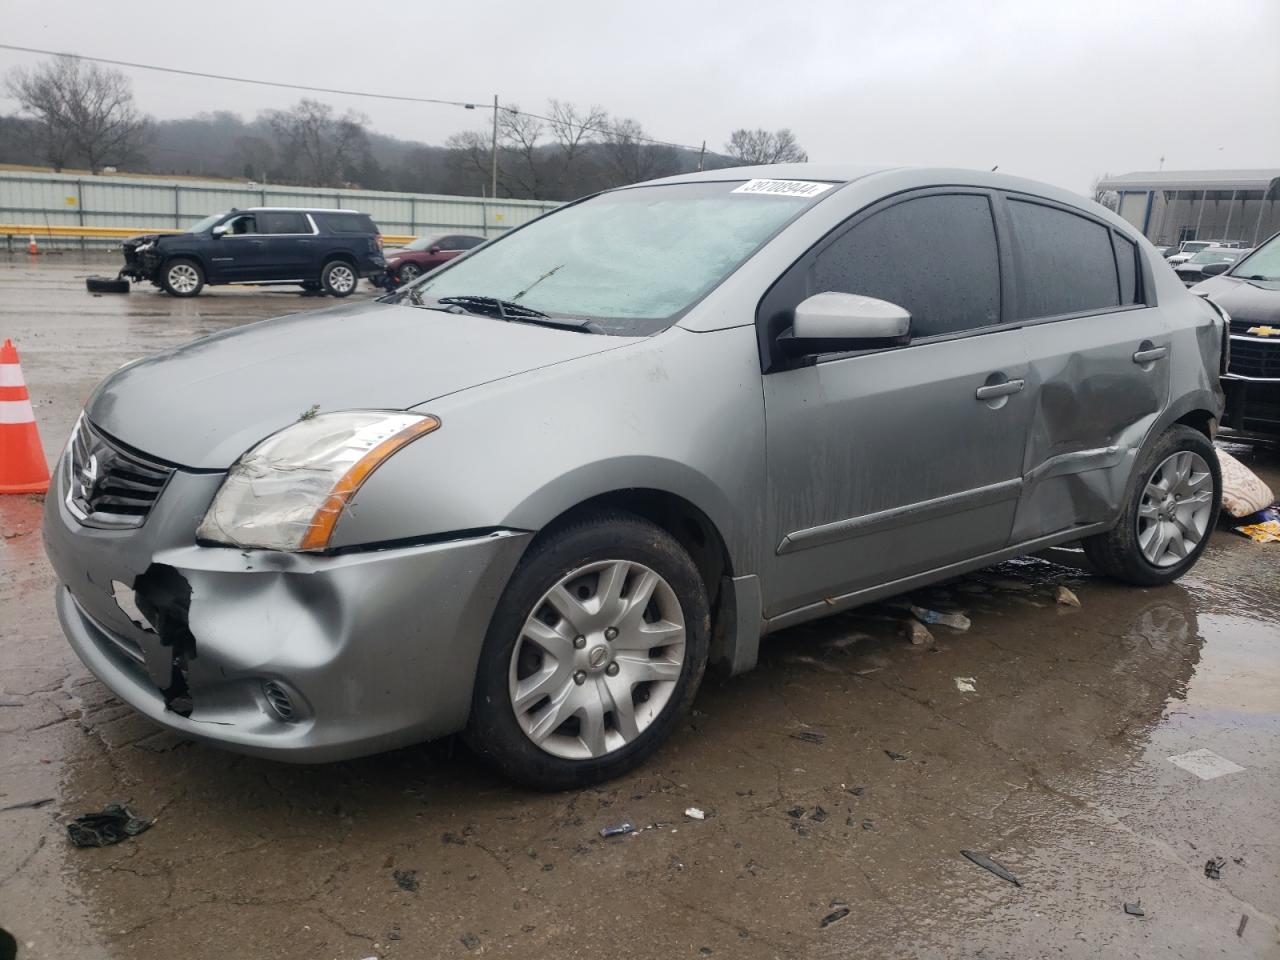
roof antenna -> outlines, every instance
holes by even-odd
[[[991,168],[991,172],[994,172],[998,170],[999,164],[996,164]]]

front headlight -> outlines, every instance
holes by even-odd
[[[228,473],[196,534],[199,539],[237,546],[293,551],[320,551],[326,549],[341,512],[370,474],[394,453],[412,441],[437,429],[441,422],[434,416],[371,410],[358,410],[310,416],[272,435],[244,454]]]

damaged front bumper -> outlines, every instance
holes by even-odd
[[[530,535],[514,531],[401,547],[318,556],[195,545],[194,532],[223,475],[176,470],[142,528],[110,531],[82,526],[55,491],[66,490],[60,465],[46,505],[44,532],[47,551],[60,580],[56,604],[64,631],[80,658],[117,696],[157,722],[181,734],[241,752],[298,762],[323,762],[370,753],[457,732],[467,724],[476,665],[491,612]]]

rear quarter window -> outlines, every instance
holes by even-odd
[[[1137,246],[1131,241],[1117,234],[1113,234],[1120,286],[1120,305],[1132,305],[1140,302],[1138,294],[1138,275]]]
[[[1120,303],[1119,279],[1109,229],[1094,221],[1054,207],[1011,198],[1008,205],[1013,227],[1013,253],[1016,275],[1015,319],[1022,320],[1097,311],[1118,307]]]
[[[376,234],[380,231],[368,215],[356,213],[323,213],[314,215],[329,232],[337,234]]]

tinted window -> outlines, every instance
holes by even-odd
[[[1012,249],[1017,276],[1018,294],[1015,319],[1029,319],[1098,310],[1117,306],[1120,302],[1115,258],[1110,241],[1110,230],[1093,221],[1055,208],[1012,199],[1009,204],[1014,231]]]
[[[318,216],[332,233],[355,234],[374,234],[379,232],[368,215],[356,213],[326,213]]]
[[[457,237],[457,249],[464,250],[469,250],[485,242],[485,238],[475,237]]]
[[[268,234],[294,234],[311,233],[311,228],[304,214],[297,212],[292,212],[270,211],[272,212],[259,212],[257,216],[260,232]]]
[[[1139,303],[1137,292],[1137,248],[1135,244],[1115,233],[1114,238],[1120,285],[1120,303],[1124,305]]]
[[[254,215],[250,214],[244,214],[236,217],[226,222],[226,234],[236,235],[255,234],[259,232],[257,228]]]
[[[909,200],[872,215],[846,232],[818,255],[814,263],[810,293],[833,291],[866,295],[895,303],[910,312],[912,337],[923,337],[966,330],[1000,322],[1000,280],[995,230],[988,198],[969,195],[939,195]]]
[[[461,238],[456,236],[444,236],[439,240],[437,244],[442,251],[456,251],[464,248],[460,244]]]

